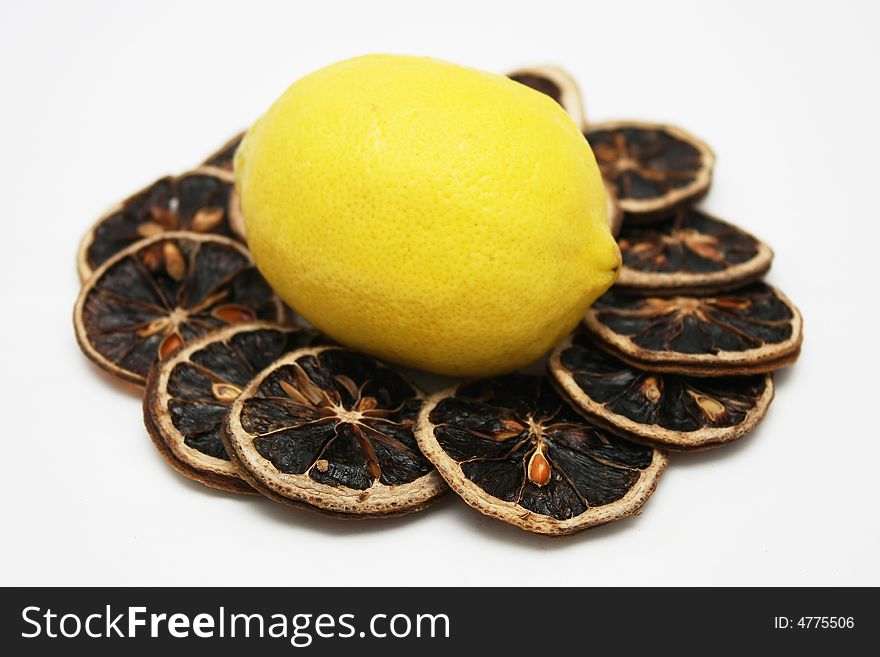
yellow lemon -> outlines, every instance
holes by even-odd
[[[604,187],[592,151],[574,123],[552,99],[504,77],[426,58],[372,54],[322,68],[294,83],[251,128],[236,155],[235,168],[249,245],[258,268],[281,297],[315,327],[348,346],[388,360],[443,374],[484,376],[511,371],[536,359],[575,327],[591,303],[615,282],[621,255],[608,228]]]

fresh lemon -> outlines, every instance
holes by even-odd
[[[348,60],[323,68],[295,82],[250,129],[236,156],[235,167],[249,245],[257,266],[280,296],[315,327],[346,345],[381,358],[443,374],[485,376],[511,371],[536,359],[575,327],[591,303],[616,281],[621,256],[608,227],[604,187],[593,154],[575,124],[553,100],[507,78],[427,58],[375,55]]]

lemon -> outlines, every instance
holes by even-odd
[[[343,344],[388,360],[443,374],[485,376],[511,371],[536,359],[576,326],[591,303],[616,281],[621,256],[607,225],[605,191],[593,154],[575,124],[552,99],[507,78],[427,58],[372,54],[330,65],[295,82],[251,128],[236,155],[235,168],[249,245],[258,268],[279,295],[311,324]]]

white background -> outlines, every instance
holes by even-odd
[[[151,2],[4,2],[0,11],[2,242],[2,408],[0,584],[269,584],[330,586],[336,584],[662,584],[733,585],[880,584],[878,489],[880,390],[878,318],[880,103],[877,84],[879,4],[870,2],[505,2]],[[765,238],[777,252],[770,279],[798,303],[805,317],[806,339],[800,363],[777,377],[778,395],[764,424],[747,440],[709,453],[675,456],[642,516],[560,540],[532,536],[484,517],[450,496],[425,513],[393,521],[334,521],[265,501],[212,492],[171,472],[144,433],[139,397],[100,373],[78,351],[69,319],[78,288],[73,259],[79,237],[103,209],[160,175],[189,168],[260,114],[295,78],[335,60],[376,51],[429,55],[500,73],[528,63],[558,63],[573,72],[583,85],[589,119],[638,118],[677,123],[709,142],[719,156],[716,181],[704,206]]]

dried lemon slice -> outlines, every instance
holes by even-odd
[[[77,256],[77,268],[81,280],[85,281],[95,269],[114,255],[137,241],[163,233],[182,230],[199,233],[220,235],[240,239],[244,233],[239,201],[233,187],[231,174],[204,169],[197,169],[178,176],[161,178],[110,209],[88,231],[81,240]]]
[[[217,169],[222,172],[231,173],[233,170],[234,155],[246,132],[241,132],[230,139],[218,149],[204,160],[201,167]]]
[[[616,121],[589,125],[585,133],[604,178],[615,187],[618,201],[629,223],[652,221],[666,217],[677,207],[701,198],[710,187],[715,156],[706,144],[681,129],[667,125],[633,121]]]
[[[483,513],[535,533],[562,535],[629,516],[637,511],[652,494],[668,458],[662,451],[621,439],[592,424],[575,412],[553,387],[549,378],[516,374],[462,384],[431,397],[420,413],[416,434],[421,448],[450,486],[466,503]]]
[[[570,74],[561,68],[553,66],[532,66],[518,69],[507,74],[508,77],[550,97],[563,107],[576,124],[581,130],[585,124],[585,112],[581,94],[578,85]]]
[[[625,225],[618,240],[624,264],[616,285],[618,290],[639,294],[708,294],[736,288],[761,279],[770,267],[774,255],[768,246],[747,232],[731,224],[692,207],[681,207],[667,220],[647,226]]]
[[[229,457],[221,440],[221,427],[228,409],[251,379],[267,366],[284,354],[320,341],[320,337],[312,332],[265,322],[250,322],[226,327],[191,340],[169,358],[153,367],[147,380],[144,401],[145,424],[155,444],[173,467],[187,477],[213,487],[236,492],[255,492],[241,478],[238,466]]]
[[[797,308],[778,290],[763,283],[755,283],[742,288],[713,296],[630,297],[613,290],[599,298],[585,315],[584,326],[597,338],[597,344],[630,364],[643,369],[700,376],[717,376],[751,374],[768,372],[793,364],[798,357],[803,337],[801,316]]]
[[[695,450],[718,446],[738,439],[748,434],[764,417],[775,393],[771,374],[709,378],[699,378],[645,371],[633,367],[599,349],[585,330],[580,330],[559,345],[551,354],[549,367],[560,388],[579,410],[591,420],[622,436],[678,450]]]
[[[123,379],[142,385],[153,362],[167,358],[186,341],[223,326],[260,319],[279,322],[285,318],[284,306],[255,268],[248,252],[242,245],[225,237],[187,232],[170,232],[142,240],[121,251],[100,266],[82,288],[74,310],[74,322],[78,343],[85,354],[103,369]]]
[[[222,435],[228,451],[240,464],[249,483],[275,501],[303,504],[334,514],[371,517],[398,515],[423,509],[447,489],[441,478],[419,450],[412,429],[422,402],[421,394],[398,372],[363,354],[338,347],[303,348],[279,359],[253,379],[231,406]]]

